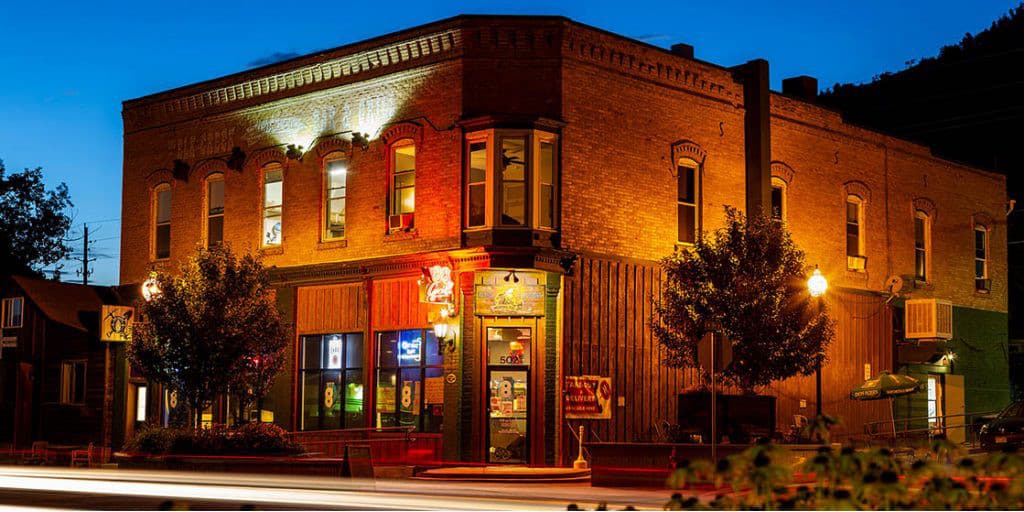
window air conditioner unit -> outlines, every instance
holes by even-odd
[[[975,279],[976,290],[978,291],[987,292],[991,291],[991,279]]]
[[[941,339],[948,340],[953,338],[953,307],[951,302],[937,299],[915,299],[905,301],[905,339],[930,339],[934,340]]]
[[[413,214],[409,213],[405,214],[389,215],[389,232],[408,231],[412,229],[413,225]]]
[[[857,271],[864,271],[866,268],[867,258],[864,256],[848,256],[848,270]]]

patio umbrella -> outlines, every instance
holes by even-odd
[[[875,377],[867,380],[850,391],[850,398],[857,400],[866,400],[889,399],[894,439],[896,438],[893,397],[911,394],[918,391],[920,387],[920,382],[912,377],[900,374],[892,374],[887,371],[882,371]]]

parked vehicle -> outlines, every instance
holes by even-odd
[[[1013,402],[1001,411],[992,421],[981,427],[979,432],[981,445],[984,449],[1001,448],[1007,446],[1024,447],[1024,400]]]

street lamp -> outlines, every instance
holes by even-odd
[[[816,265],[815,269],[807,282],[808,289],[811,296],[817,299],[818,305],[818,316],[820,317],[823,311],[824,306],[823,302],[825,293],[828,287],[827,280]],[[822,416],[822,389],[821,362],[819,358],[815,372],[816,384],[816,417]]]

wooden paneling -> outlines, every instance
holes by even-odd
[[[372,294],[373,308],[373,330],[380,331],[414,328],[423,328],[429,326],[429,317],[430,305],[419,302],[419,291],[418,278],[412,277],[399,279],[379,280],[374,281]]]
[[[361,283],[299,287],[296,315],[296,330],[298,334],[304,334],[361,331],[365,328],[366,316],[366,301],[364,292],[365,286]]]
[[[694,383],[695,372],[668,368],[662,364],[664,352],[650,329],[654,300],[661,293],[662,273],[655,264],[629,262],[582,257],[573,276],[566,276],[564,294],[564,317],[562,351],[564,375],[594,375],[611,376],[613,385],[612,416],[611,420],[568,420],[566,425],[575,431],[581,423],[586,426],[590,440],[627,442],[652,439],[652,426],[676,422],[676,394]],[[564,435],[566,453],[574,453],[575,438],[571,435]],[[618,405],[619,396],[624,399],[623,406]]]

